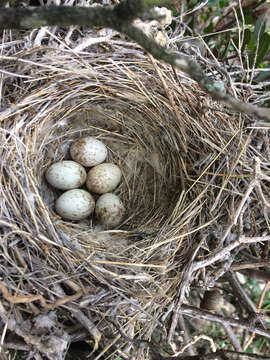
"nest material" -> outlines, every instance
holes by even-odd
[[[77,56],[71,52],[43,46],[21,54],[14,60],[13,71],[26,77],[9,78],[2,84],[6,98],[6,107],[0,115],[1,127],[1,279],[2,302],[0,313],[3,322],[8,321],[8,333],[6,341],[12,342],[15,335],[24,340],[25,349],[34,349],[51,359],[63,359],[70,343],[90,335],[106,352],[112,353],[118,335],[108,336],[108,324],[103,318],[118,318],[119,322],[127,323],[126,332],[146,339],[166,318],[166,310],[177,294],[177,288],[181,281],[181,272],[191,257],[194,248],[202,237],[212,236],[199,255],[205,258],[216,245],[215,240],[231,219],[233,206],[240,199],[252,170],[252,157],[258,153],[248,134],[243,132],[243,122],[239,115],[230,113],[220,104],[214,102],[184,75],[163,64],[158,64],[134,45],[116,39],[110,42],[110,50],[99,46],[97,50]],[[44,178],[44,172],[54,162],[69,158],[69,147],[74,140],[85,135],[95,136],[106,144],[109,150],[109,160],[119,165],[123,174],[123,180],[116,192],[124,203],[127,210],[123,223],[116,229],[103,231],[93,218],[79,222],[64,221],[54,212],[54,203],[60,192],[49,187]],[[128,350],[123,340],[116,349]],[[257,201],[251,199],[251,207],[258,210]]]

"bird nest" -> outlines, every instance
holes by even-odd
[[[0,114],[1,128],[1,269],[0,289],[2,294],[0,309],[2,325],[6,324],[4,345],[36,354],[46,355],[48,359],[63,359],[72,343],[82,340],[89,340],[89,349],[98,350],[92,358],[98,359],[115,352],[123,356],[131,351],[131,346],[106,319],[117,321],[129,337],[149,339],[155,328],[165,334],[173,299],[177,296],[184,269],[189,264],[195,249],[200,260],[207,259],[211,251],[218,251],[220,244],[218,240],[236,217],[237,205],[248,186],[252,171],[252,158],[257,154],[255,129],[253,141],[243,129],[243,118],[210,99],[192,80],[168,66],[157,62],[135,45],[115,38],[110,41],[110,48],[95,45],[87,52],[77,55],[71,51],[44,46],[21,52],[15,57],[3,59],[8,70],[17,74],[16,79],[7,77],[2,88],[5,95],[5,107]],[[44,177],[45,170],[54,162],[70,158],[69,149],[72,142],[85,135],[95,136],[107,145],[110,160],[122,169],[123,179],[116,191],[126,207],[125,217],[117,228],[105,230],[92,218],[77,222],[62,220],[55,211],[54,204],[61,192],[50,187]],[[221,259],[212,260],[202,279],[199,269],[189,282],[210,284]],[[255,198],[251,198],[249,206],[256,210],[246,216],[247,230],[250,218],[258,216],[259,206]],[[232,225],[226,235],[236,239]],[[138,356],[147,357],[146,350],[140,348]]]

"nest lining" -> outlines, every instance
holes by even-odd
[[[231,214],[231,208],[241,195],[252,169],[252,158],[257,152],[248,142],[249,138],[243,131],[242,119],[225,111],[223,106],[212,101],[191,81],[179,72],[176,77],[173,71],[162,63],[158,65],[160,73],[156,73],[152,63],[147,56],[140,52],[136,56],[125,47],[121,48],[121,54],[104,55],[97,59],[87,54],[77,57],[71,53],[45,47],[21,55],[14,67],[19,65],[20,72],[36,78],[27,81],[27,90],[22,80],[12,86],[7,82],[4,89],[7,95],[7,108],[1,113],[1,181],[2,257],[1,261],[2,277],[9,292],[23,295],[42,294],[48,303],[54,303],[60,297],[69,296],[81,290],[86,293],[63,307],[55,306],[58,315],[70,322],[69,315],[75,304],[90,317],[94,314],[96,319],[101,319],[101,313],[127,319],[136,319],[134,327],[140,336],[149,337],[162,313],[176,295],[182,269],[191,256],[193,247],[201,236],[216,231],[219,225],[222,231]],[[75,223],[62,220],[54,211],[55,198],[61,193],[50,188],[44,179],[44,171],[54,162],[69,158],[69,146],[77,138],[86,135],[97,136],[109,147],[109,160],[119,165],[123,173],[123,181],[116,192],[124,202],[127,212],[124,221],[116,230],[104,231],[91,219]],[[21,321],[34,318],[44,306],[38,302],[20,304]],[[208,256],[209,250],[206,246],[201,256]],[[168,88],[174,99],[173,104],[168,97]],[[8,309],[11,303],[6,299],[4,306]],[[99,337],[91,333],[96,342]]]

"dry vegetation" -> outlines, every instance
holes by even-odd
[[[40,359],[44,356],[51,360],[65,359],[70,344],[85,340],[93,353],[91,359],[160,359],[188,350],[191,356],[197,353],[195,343],[204,339],[212,346],[205,352],[219,350],[217,339],[206,336],[204,319],[220,322],[223,326],[221,335],[228,350],[231,342],[237,352],[244,350],[237,337],[243,338],[245,330],[269,339],[270,332],[265,325],[266,317],[260,317],[257,309],[240,286],[234,271],[268,265],[269,249],[269,212],[270,150],[268,129],[249,116],[236,113],[210,98],[184,74],[156,61],[138,46],[110,30],[72,28],[68,30],[42,28],[27,33],[6,31],[2,33],[1,60],[0,167],[0,238],[0,311],[2,335],[2,359],[12,359],[9,349],[24,350],[24,359]],[[119,228],[105,232],[91,219],[77,223],[64,221],[54,212],[54,201],[60,193],[47,186],[43,173],[53,162],[68,158],[71,141],[83,135],[95,135],[108,146],[110,159],[121,167],[124,179],[117,191],[127,209],[126,217]],[[200,300],[205,290],[219,287],[227,305],[218,314],[199,309]],[[188,47],[184,50],[198,60],[209,74],[213,72],[224,81],[224,75],[195,49]],[[250,89],[242,90],[230,79],[227,90],[243,100],[260,98]],[[177,28],[170,35],[170,46],[178,50]],[[137,343],[139,339],[150,340],[154,333],[159,339],[159,345],[145,342]],[[118,325],[128,337],[138,339],[132,344],[118,329]],[[189,343],[189,331],[200,336]],[[172,348],[163,346],[167,341]],[[270,353],[267,345],[263,351]],[[253,315],[253,322],[246,319]]]

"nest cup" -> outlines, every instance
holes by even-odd
[[[123,175],[120,186],[114,191],[122,200],[126,209],[125,218],[117,229],[135,233],[161,228],[171,216],[181,192],[181,177],[182,173],[181,156],[176,155],[182,150],[181,141],[181,134],[177,135],[175,131],[177,127],[176,119],[169,117],[163,105],[154,109],[153,105],[146,103],[147,99],[135,104],[127,98],[125,101],[99,94],[99,100],[97,101],[89,95],[89,101],[85,101],[84,97],[72,101],[72,108],[68,102],[66,108],[63,103],[58,114],[52,113],[51,119],[44,119],[45,123],[40,122],[39,127],[45,127],[43,136],[47,133],[47,138],[42,152],[43,156],[40,160],[46,168],[57,161],[71,159],[69,151],[70,145],[79,138],[85,136],[93,136],[100,140],[107,146],[108,156],[106,161],[119,165]],[[56,217],[52,203],[61,193],[49,187],[42,176],[40,182],[43,189],[42,197],[52,216]],[[94,231],[97,224],[93,216],[80,224],[91,225]],[[66,220],[64,225],[74,227]],[[175,148],[170,147],[173,140]],[[125,97],[125,90],[122,95]]]
[[[95,52],[76,57],[73,53],[43,47],[21,55],[25,62],[18,68],[26,74],[35,74],[35,78],[28,82],[27,92],[18,93],[17,87],[7,82],[3,90],[10,105],[1,113],[1,149],[2,187],[1,220],[4,254],[2,261],[4,282],[7,291],[12,292],[18,288],[23,295],[43,294],[41,298],[21,304],[19,311],[24,310],[31,322],[44,307],[47,311],[57,308],[57,314],[67,321],[75,303],[89,317],[89,306],[99,319],[100,313],[126,314],[128,318],[134,316],[140,322],[140,315],[148,320],[143,324],[142,337],[148,337],[157,325],[156,320],[177,292],[177,286],[168,285],[168,273],[178,279],[177,272],[187,260],[195,230],[182,239],[182,234],[207,222],[211,217],[203,209],[203,203],[214,204],[219,189],[210,188],[207,201],[201,198],[206,182],[193,182],[209,164],[215,165],[214,159],[221,161],[229,152],[228,144],[233,145],[232,134],[236,133],[237,125],[232,117],[225,114],[221,123],[218,113],[209,112],[205,120],[197,107],[200,102],[212,103],[197,86],[180,73],[176,76],[172,69],[162,64],[158,65],[140,50],[118,45],[117,39],[114,45],[118,50],[110,57],[105,50],[98,59]],[[51,188],[45,180],[44,173],[52,163],[65,159],[70,159],[69,148],[75,140],[84,136],[94,136],[106,144],[108,151],[107,161],[115,163],[121,168],[123,176],[120,186],[114,191],[122,200],[126,209],[125,217],[117,229],[103,230],[92,216],[80,222],[64,221],[54,211],[55,200],[62,192]],[[58,306],[57,299],[67,297],[67,307]],[[101,339],[92,328],[88,330],[96,342]],[[68,296],[74,296],[70,306]],[[22,268],[25,281],[21,282]],[[42,352],[42,346],[34,345]],[[30,57],[31,64],[26,63]]]
[[[174,155],[169,146],[167,137],[173,135],[164,130],[166,118],[160,113],[153,115],[147,108],[143,111],[129,104],[119,104],[118,99],[108,101],[105,97],[96,104],[90,100],[88,104],[84,104],[80,109],[75,108],[74,112],[69,112],[69,116],[65,120],[69,129],[66,134],[64,129],[61,135],[55,135],[52,131],[51,136],[56,138],[47,147],[44,159],[47,165],[63,159],[70,159],[69,148],[72,142],[83,136],[93,136],[100,140],[106,145],[109,152],[106,161],[116,164],[120,167],[123,175],[120,186],[114,191],[121,199],[125,205],[126,211],[124,220],[117,228],[122,230],[136,232],[155,227],[160,228],[170,216],[174,208],[181,189],[181,171],[177,171],[181,166],[181,158],[173,159]],[[55,198],[60,193],[48,188],[47,191],[52,193]],[[63,151],[55,153],[54,148],[63,147]],[[94,229],[97,224],[93,216],[91,223]],[[49,153],[53,154],[53,159],[48,155]],[[78,121],[82,127],[78,129]],[[42,182],[45,189],[47,184]],[[90,222],[86,220],[85,224]],[[122,108],[120,112],[119,106]]]

